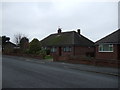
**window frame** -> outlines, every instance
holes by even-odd
[[[72,51],[72,47],[70,46],[65,46],[64,48],[63,46],[63,51],[66,52],[71,52]]]
[[[52,47],[50,50],[52,54],[53,53],[57,52],[57,48],[56,47]]]
[[[98,47],[98,51],[101,52],[114,52],[114,45],[112,44],[100,44]],[[103,50],[105,49],[105,45],[108,45],[107,49],[108,47],[108,50]],[[112,50],[109,49],[112,47]],[[101,50],[100,51],[100,49],[101,49]]]

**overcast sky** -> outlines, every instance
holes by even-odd
[[[2,16],[0,15],[2,18],[2,22],[0,22],[0,27],[2,27],[2,35],[5,35],[10,37],[12,42],[14,42],[14,34],[18,33],[22,33],[29,37],[30,38],[30,42],[33,38],[37,38],[40,40],[53,33],[56,33],[59,25],[62,29],[62,32],[69,31],[77,31],[78,28],[81,29],[81,33],[88,38],[94,42],[103,37],[118,29],[118,3],[116,2],[79,2],[81,1],[74,2],[74,0],[69,1],[63,0],[65,1],[58,1],[60,2],[55,1],[41,2],[4,2],[0,3],[0,12],[2,11]]]

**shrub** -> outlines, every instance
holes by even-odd
[[[32,54],[39,54],[40,49],[41,51],[41,46],[39,40],[37,39],[33,39],[30,43],[29,48],[29,52]]]
[[[45,49],[41,49],[39,53],[44,59],[47,54]]]

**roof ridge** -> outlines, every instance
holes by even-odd
[[[77,32],[75,31],[67,31],[65,32],[61,32],[60,34],[68,33]],[[57,35],[58,33],[52,33],[54,34],[50,34],[53,35]]]
[[[113,34],[115,36],[117,40],[116,43],[120,43],[119,42],[120,35],[119,37],[120,33],[120,29],[119,29],[117,30],[116,30],[113,32],[107,35],[95,42],[97,44],[101,42],[102,40],[102,42],[107,39],[113,37]],[[111,42],[110,40],[109,42]],[[113,42],[113,41],[112,40],[112,42]]]
[[[10,43],[14,45],[16,45],[16,44],[10,41],[9,41],[5,43]]]
[[[42,40],[42,45],[45,46],[52,46],[57,45],[55,46],[65,45],[63,46],[68,45],[83,45],[88,46],[86,45],[90,46],[94,44],[90,42],[89,39],[84,37],[80,34],[80,35],[75,31],[71,31],[69,32],[63,32],[59,34],[58,33],[54,34],[52,34],[46,38]]]
[[[100,39],[101,40],[96,41],[97,43],[99,41],[110,36],[118,31],[119,31],[119,29],[107,35]]]

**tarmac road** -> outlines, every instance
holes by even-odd
[[[38,62],[33,62],[35,61],[28,59],[30,58],[25,58],[10,56],[3,56],[2,59],[2,88],[118,88],[118,76],[103,74],[99,73],[82,71],[75,69],[70,68],[70,65],[68,69],[68,67],[67,64],[60,63],[56,63],[48,61],[41,60]]]

